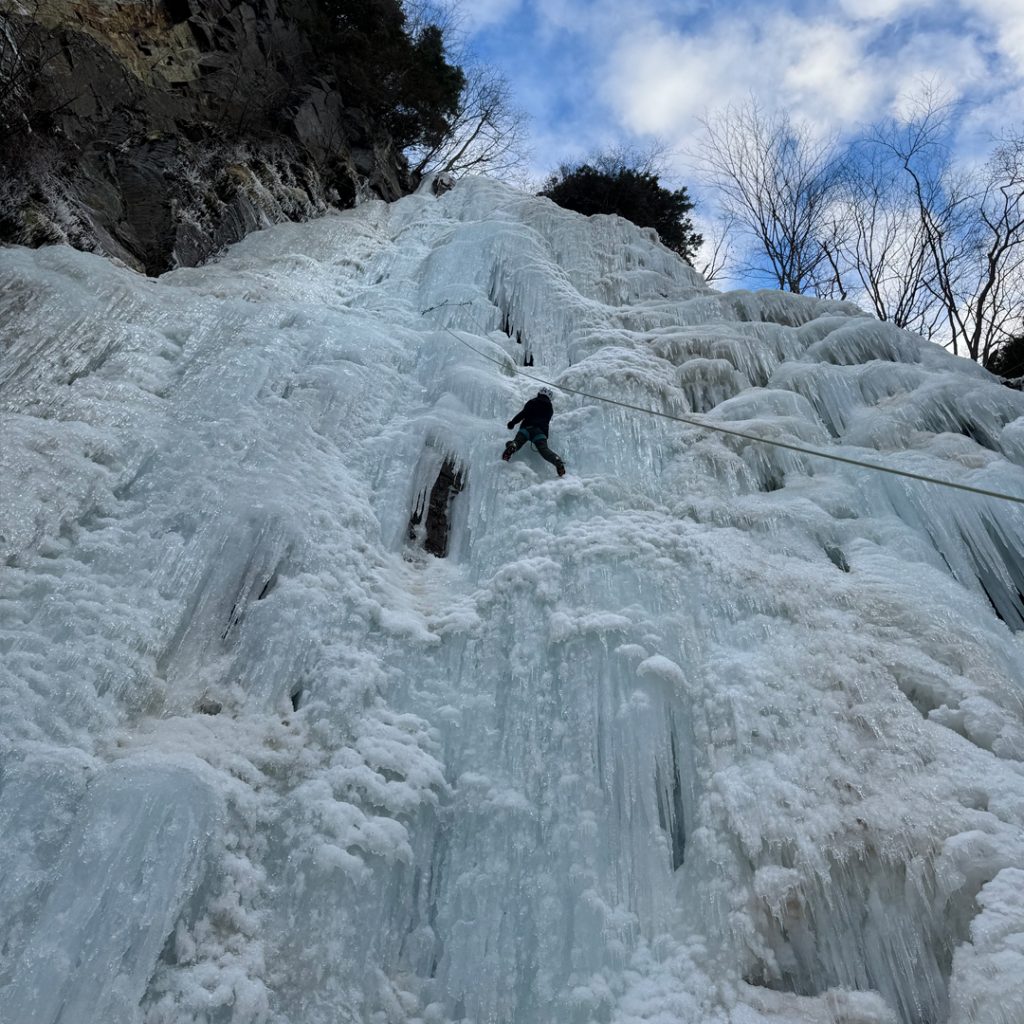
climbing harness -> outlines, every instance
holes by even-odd
[[[547,380],[520,368],[507,355],[504,361],[476,348],[449,328],[442,328],[461,344],[483,358],[501,367],[512,374],[527,378],[537,383],[591,400],[759,443],[866,469],[1024,505],[1024,497],[978,487],[837,454],[776,439],[766,438],[711,422],[699,416],[681,416],[639,406],[619,400],[589,393],[572,387]],[[468,305],[469,303],[451,303],[446,301],[422,311],[422,315],[450,305]],[[488,331],[470,314],[486,336]]]

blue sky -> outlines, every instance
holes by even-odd
[[[538,178],[558,163],[619,142],[642,144],[655,135],[674,149],[673,164],[681,183],[690,179],[688,156],[699,142],[699,117],[730,102],[742,102],[753,94],[768,107],[779,106],[825,130],[855,131],[856,126],[897,111],[901,100],[927,80],[966,103],[965,141],[1024,120],[1024,0],[776,0],[772,2],[695,0],[464,0],[461,11],[472,49],[481,58],[497,66],[510,81],[517,103],[531,116],[532,171]]]

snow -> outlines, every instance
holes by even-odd
[[[974,365],[843,305],[772,292],[718,294],[646,232],[614,217],[583,218],[485,179],[466,179],[440,198],[425,193],[254,234],[210,265],[149,280],[70,248],[0,249],[0,686],[0,1021],[4,1024],[640,1024],[1017,1024],[1024,945],[1024,509],[1019,505],[871,472],[556,391],[551,443],[570,468],[563,480],[529,448],[502,464],[505,423],[538,386],[512,368],[592,394],[1005,493],[1024,495],[1024,399]],[[466,486],[450,499],[449,556],[425,554],[422,526],[409,527],[445,463],[463,469]]]

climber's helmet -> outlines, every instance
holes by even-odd
[[[552,397],[552,393],[551,389],[546,387],[541,387],[538,392],[538,396],[542,396],[546,397],[550,400]]]

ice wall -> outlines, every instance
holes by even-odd
[[[610,399],[998,491],[1024,495],[1024,400],[976,366],[844,306],[774,292],[718,294],[646,232],[613,217],[585,218],[479,178],[437,199],[427,193],[253,235],[212,265],[148,280],[67,248],[0,250],[0,559],[0,921],[1,1024],[516,1024],[1019,1023],[1022,942],[1024,522],[1021,506],[867,471],[558,392],[550,443],[570,467],[563,480],[530,449],[502,464],[504,424],[538,385],[515,370]]]

